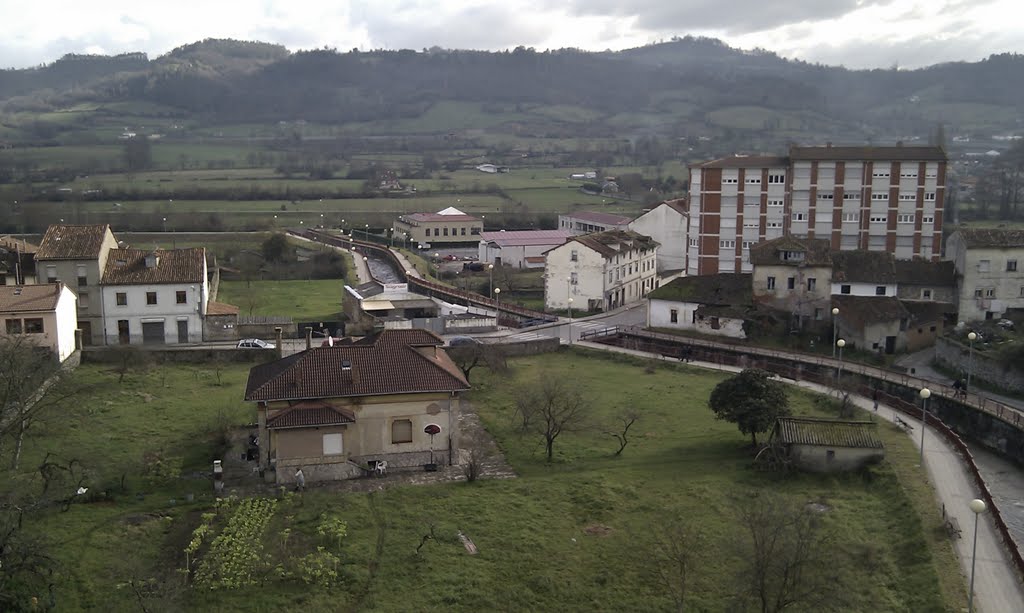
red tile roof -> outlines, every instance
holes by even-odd
[[[19,312],[54,311],[64,286],[60,283],[36,285],[0,286],[0,312],[10,313]]]
[[[656,248],[660,245],[650,237],[638,233],[630,230],[619,230],[615,229],[602,232],[576,236],[568,242],[576,242],[593,250],[605,257],[609,257],[632,250],[648,250]]]
[[[93,259],[98,257],[106,235],[110,230],[107,224],[97,225],[53,225],[49,226],[39,246],[36,256],[38,260],[81,259]]]
[[[237,315],[239,312],[239,307],[234,305],[212,301],[209,301],[207,305],[207,316],[226,315]]]
[[[461,371],[441,347],[443,340],[429,331],[417,329],[404,330],[386,330],[352,343],[312,349],[265,364],[253,367],[250,372],[245,394],[246,401],[267,401],[317,399],[428,392],[454,392],[471,388]]]
[[[174,283],[202,283],[204,279],[205,248],[185,248],[185,249],[149,251],[134,249],[111,249],[102,278],[101,283],[111,285],[161,284]],[[154,254],[157,258],[154,266],[147,267],[146,257]]]
[[[353,413],[347,409],[340,407],[336,407],[327,402],[313,401],[305,401],[291,406],[267,421],[267,428],[274,429],[332,425],[354,423],[355,417]]]

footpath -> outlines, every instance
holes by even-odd
[[[939,505],[944,505],[947,514],[955,517],[963,531],[962,538],[952,540],[959,557],[966,587],[971,573],[972,552],[975,518],[968,506],[969,501],[978,497],[971,475],[960,457],[938,432],[929,427],[925,435],[924,454],[924,467],[935,490]],[[978,517],[977,550],[974,596],[975,610],[987,613],[998,613],[1024,611],[1024,588],[987,512]],[[578,345],[597,350],[611,351],[655,359],[666,359],[659,355],[580,340]],[[740,368],[707,362],[693,361],[689,365],[728,372],[740,372]],[[811,382],[780,379],[786,383],[827,394],[831,389]],[[918,442],[923,425],[919,420],[900,414],[899,418],[915,427],[910,437]],[[877,415],[893,423],[898,413],[889,407],[880,407]],[[856,405],[871,411],[874,403],[868,397],[852,397]]]

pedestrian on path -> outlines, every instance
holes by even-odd
[[[301,467],[295,472],[296,491],[303,492],[305,487],[305,477]]]
[[[879,403],[879,389],[875,388],[872,395],[873,405],[874,410],[877,414]]]

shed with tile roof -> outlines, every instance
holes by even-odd
[[[884,447],[876,432],[876,423],[869,421],[838,420],[803,417],[779,417],[769,439],[769,446],[779,446],[796,467],[815,472],[837,472],[855,470],[882,460],[885,454]]]

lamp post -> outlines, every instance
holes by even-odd
[[[921,443],[920,458],[923,467],[923,458],[924,448],[925,432],[927,425],[927,401],[931,394],[930,388],[922,388],[919,393],[922,400],[922,424]]]
[[[573,341],[572,332],[572,308],[573,298],[569,296],[568,301],[568,315],[569,319],[568,330],[568,344],[571,345]]]
[[[320,227],[323,228],[324,228],[324,214],[322,213],[320,214],[321,220]]]
[[[971,390],[971,379],[973,371],[973,343],[977,338],[977,334],[972,331],[967,336],[969,343],[969,360],[967,380],[967,390]]]
[[[837,319],[840,311],[838,307],[834,307],[831,309],[832,317],[833,339],[836,339],[837,335]],[[836,347],[833,341],[833,360],[836,356]]]
[[[969,613],[973,613],[973,604],[974,584],[976,556],[978,525],[978,518],[980,514],[985,512],[987,508],[986,504],[983,500],[975,499],[969,503],[969,507],[975,515],[974,533],[972,551],[972,562],[969,595]]]
[[[394,246],[394,238],[395,230],[393,226],[391,229],[390,227],[390,232],[389,236],[390,246],[392,249]]]
[[[836,382],[836,386],[838,389],[841,380],[843,365],[842,359],[843,351],[844,346],[845,348],[846,340],[839,338],[835,344],[838,349],[838,358],[839,362],[838,367]]]
[[[494,298],[493,277],[493,271],[494,267],[493,263],[488,265],[489,279],[489,296],[492,300]]]
[[[364,227],[364,238],[367,242],[368,240],[368,224],[365,224]]]
[[[165,217],[162,218],[163,226],[163,232],[165,232],[166,234],[167,228],[167,218]]]

